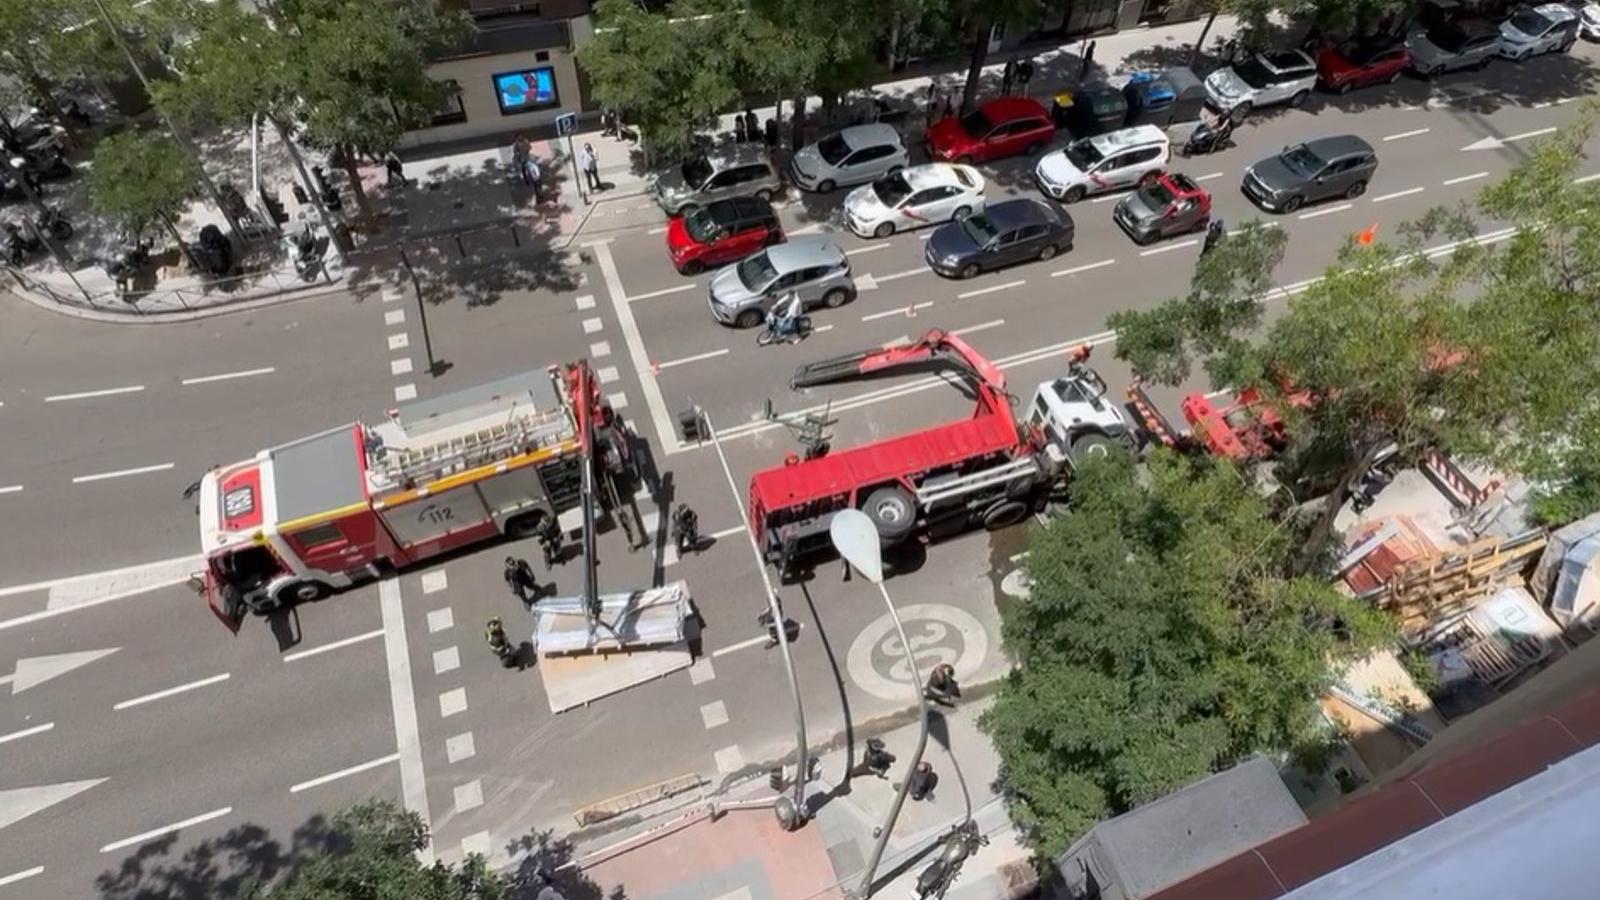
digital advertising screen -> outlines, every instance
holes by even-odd
[[[541,67],[497,74],[493,78],[497,100],[502,114],[506,115],[550,108],[559,105],[553,67]]]

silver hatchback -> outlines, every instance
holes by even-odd
[[[857,293],[847,256],[833,241],[820,237],[801,237],[773,246],[717,273],[709,284],[709,304],[712,315],[721,323],[741,328],[757,327],[765,320],[766,314],[779,299],[792,292],[798,293],[805,308],[820,306],[836,308],[854,299]]]
[[[783,188],[780,179],[763,145],[735,145],[693,157],[677,166],[660,172],[655,178],[653,186],[657,203],[670,216],[685,215],[716,200],[734,197],[754,196],[768,201]]]

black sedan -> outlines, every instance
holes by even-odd
[[[972,278],[981,272],[1031,260],[1046,260],[1071,249],[1075,234],[1075,223],[1066,211],[1031,198],[1025,198],[988,205],[984,211],[939,227],[926,242],[925,257],[933,271],[947,277]]]

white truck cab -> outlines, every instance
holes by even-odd
[[[1120,404],[1106,397],[1107,387],[1099,373],[1086,365],[1088,351],[1081,351],[1074,359],[1066,375],[1038,384],[1028,410],[1026,423],[1037,428],[1074,463],[1091,456],[1104,456],[1117,446],[1133,451],[1138,445],[1137,434]]]

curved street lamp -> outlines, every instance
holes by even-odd
[[[901,621],[884,585],[880,535],[876,526],[868,515],[857,509],[847,509],[836,512],[830,523],[830,536],[835,547],[848,564],[877,586],[899,637],[911,676],[911,685],[919,707],[920,730],[916,748],[891,808],[881,829],[855,896],[865,899],[871,896],[873,879],[890,836],[910,789],[911,775],[915,773],[924,753],[929,733],[929,711],[919,670]]]

